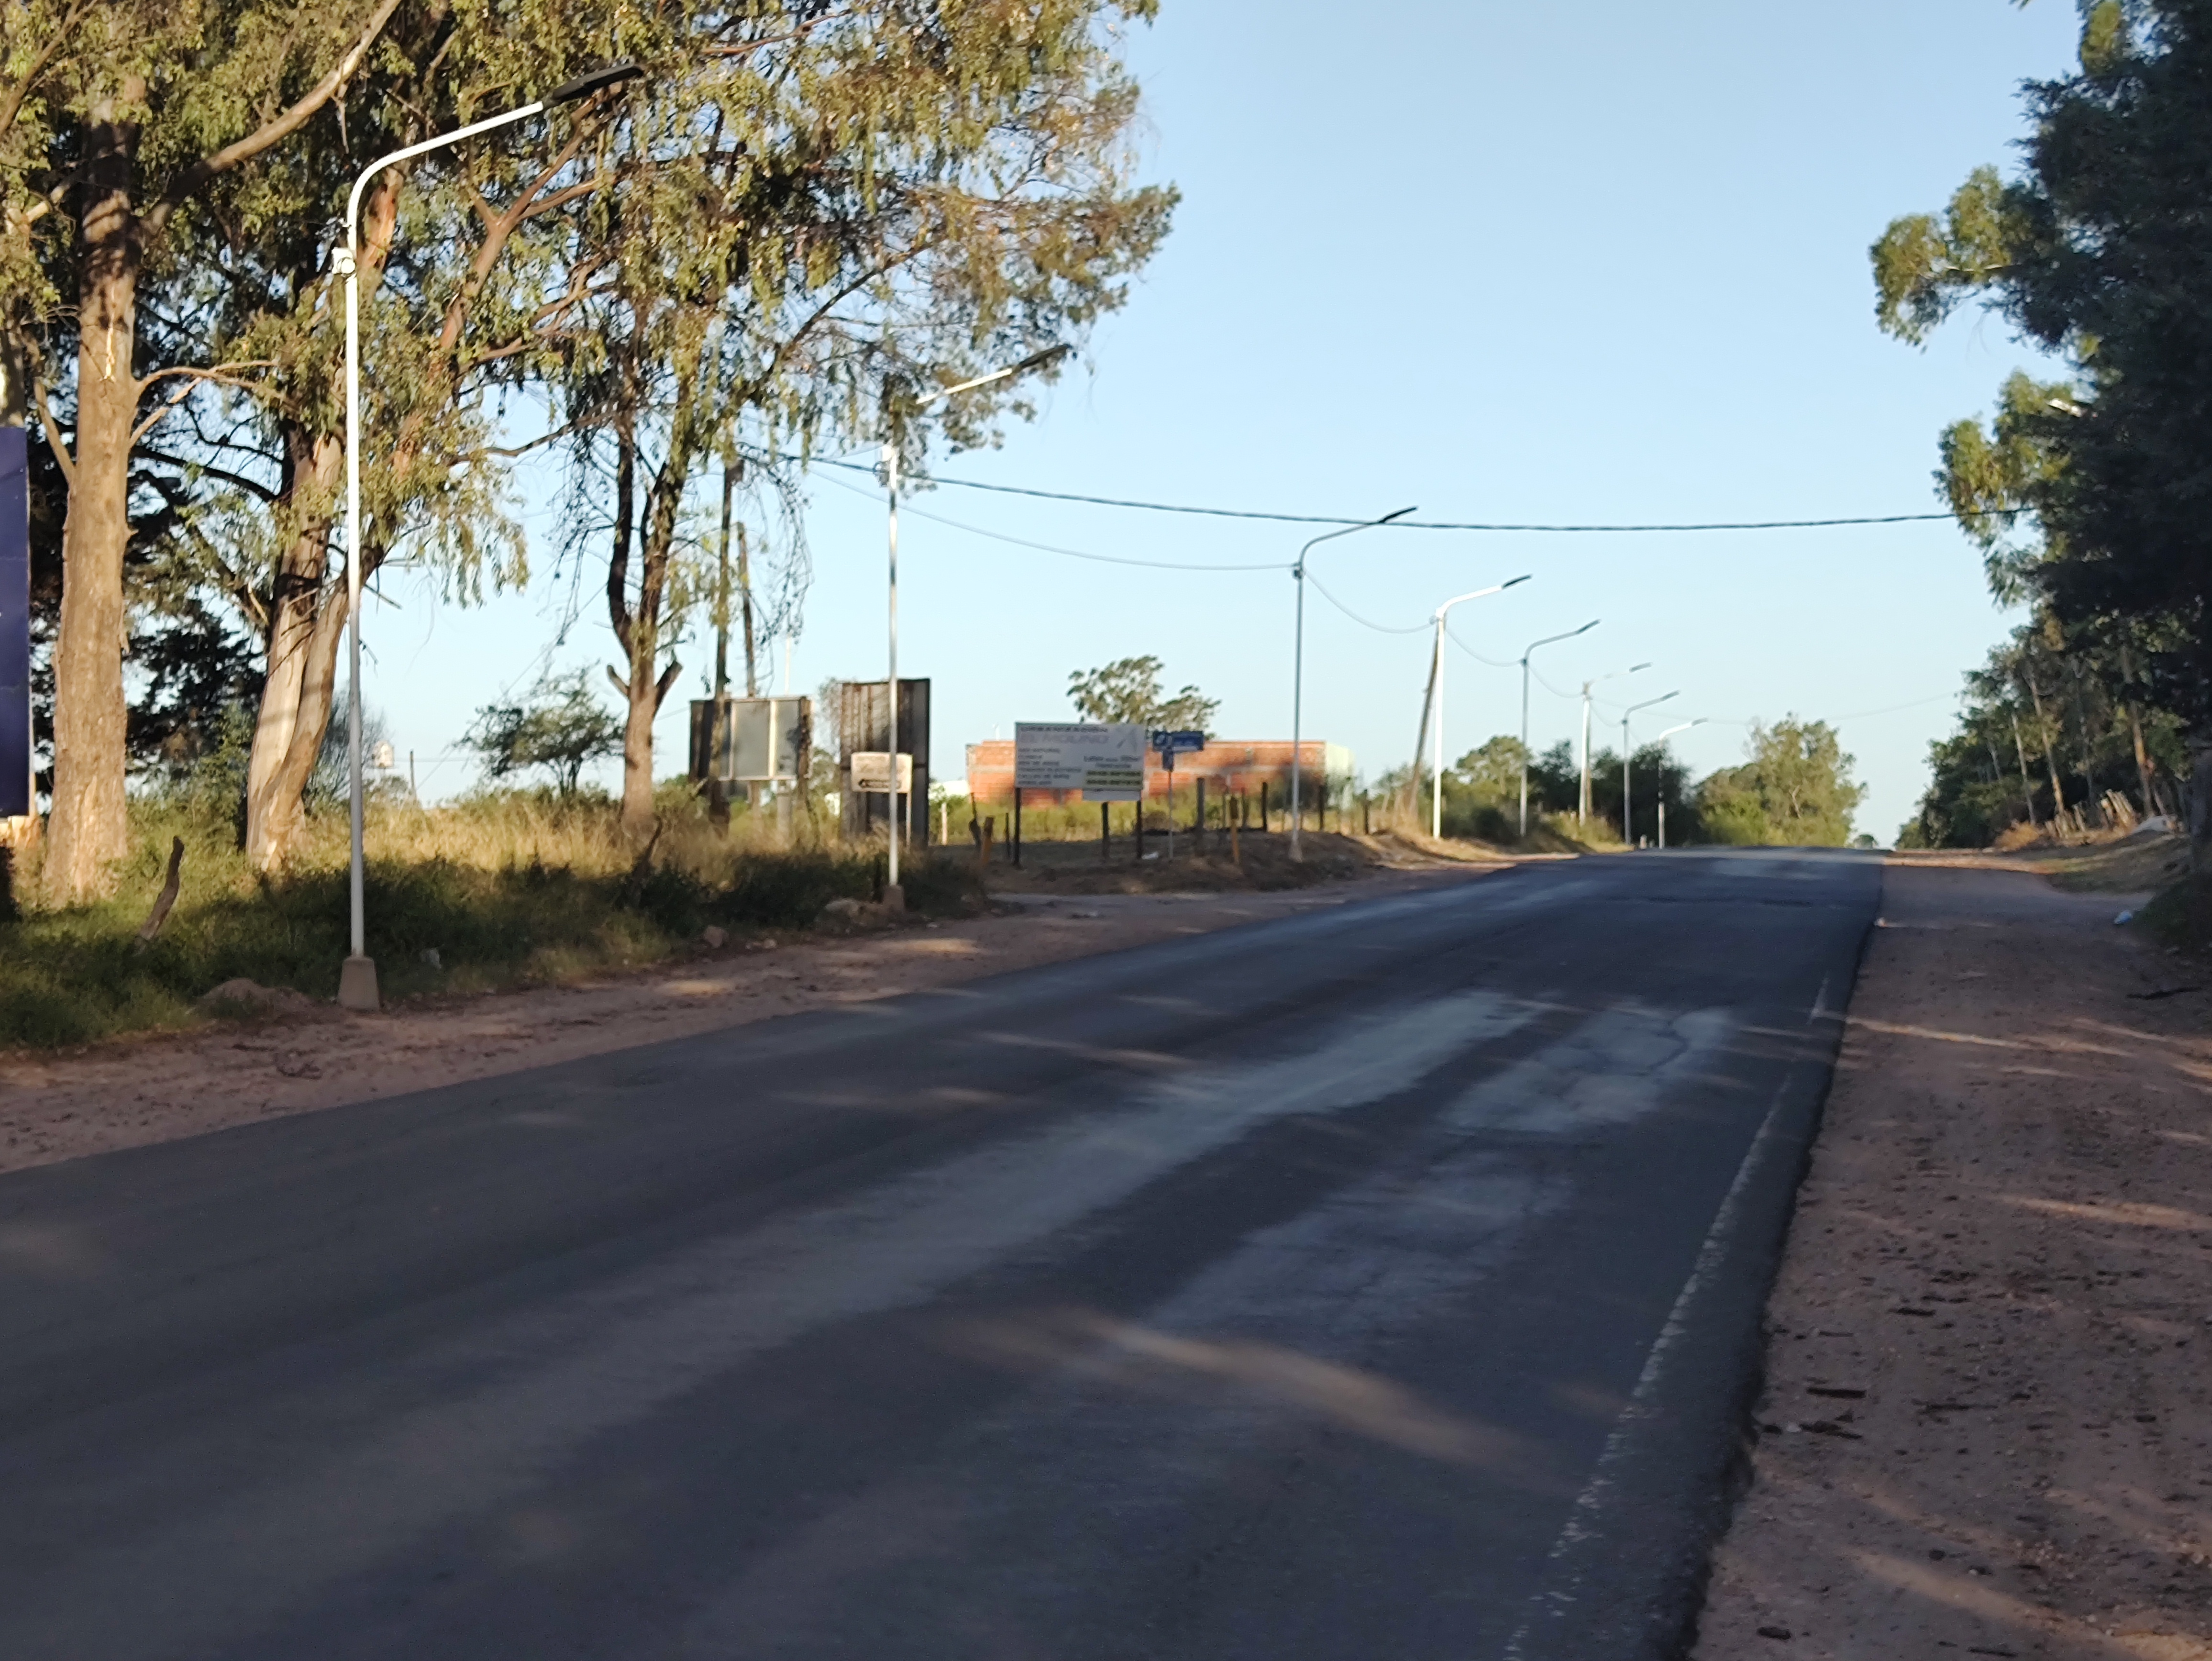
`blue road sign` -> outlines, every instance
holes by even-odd
[[[1163,729],[1151,733],[1151,747],[1157,752],[1165,755],[1203,750],[1206,743],[1206,734],[1195,731],[1170,731]]]
[[[31,812],[30,758],[31,735],[27,429],[21,426],[0,426],[0,817],[21,816]]]

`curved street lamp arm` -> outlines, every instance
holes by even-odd
[[[1594,619],[1577,629],[1532,642],[1525,650],[1522,660],[1525,667],[1528,657],[1536,649],[1546,645],[1579,636],[1597,626],[1602,619]]]
[[[1303,546],[1293,568],[1293,572],[1302,577],[1306,557],[1312,549],[1322,543],[1368,529],[1387,525],[1419,509],[1416,506],[1401,509],[1372,520],[1343,527],[1313,538]]]

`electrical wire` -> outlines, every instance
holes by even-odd
[[[1285,571],[1291,569],[1287,562],[1278,561],[1261,563],[1187,563],[1104,555],[1063,547],[984,529],[901,502],[900,512],[988,539],[1054,555],[1091,562],[1158,569],[1224,572]],[[873,493],[832,479],[824,481],[854,494],[869,497]]]
[[[1392,627],[1376,624],[1353,611],[1333,594],[1309,571],[1306,580],[1334,606],[1352,620],[1376,632],[1389,635],[1401,636],[1426,632],[1431,625],[1425,623],[1405,628]]]
[[[1520,666],[1519,660],[1498,660],[1490,659],[1468,646],[1454,633],[1447,624],[1445,632],[1454,644],[1472,659],[1487,666],[1507,670],[1517,669]]]
[[[1528,523],[1395,520],[1394,528],[1468,532],[1551,534],[1651,534],[1817,529],[1948,521],[1954,516],[1946,511],[1918,514],[1742,521],[1624,523]],[[1301,514],[1271,511],[1222,508],[1109,497],[915,473],[907,476],[917,482],[1045,500],[1158,513],[1300,525],[1356,526],[1371,523],[1371,518]],[[817,456],[810,459],[814,464],[870,473],[877,470],[869,464]],[[2011,516],[2026,509],[1994,509],[1991,513]],[[789,461],[808,459],[785,455]]]

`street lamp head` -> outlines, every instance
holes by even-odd
[[[605,88],[642,77],[645,74],[643,68],[634,62],[625,61],[600,66],[574,77],[547,93],[540,101],[548,108],[585,99]]]
[[[1060,343],[1034,354],[1011,368],[1008,374],[1019,374],[1046,367],[1070,355],[1074,350],[1071,344]]]
[[[1383,525],[1391,523],[1419,510],[1417,506],[1410,506],[1389,514],[1372,522],[1376,525]]]
[[[1525,574],[1510,580],[1500,585],[1501,590],[1510,588],[1531,580],[1532,574]]]
[[[1631,666],[1626,672],[1631,673],[1638,672],[1653,666],[1650,662],[1645,661]]]

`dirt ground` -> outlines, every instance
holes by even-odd
[[[368,1017],[325,1006],[255,1024],[220,1023],[187,1034],[117,1042],[74,1051],[0,1054],[0,1171],[540,1066],[825,1006],[896,995],[1364,897],[1483,874],[1431,862],[1425,867],[1364,873],[1322,886],[1282,891],[1015,897],[1006,914],[823,937],[806,932],[635,976],[508,994],[417,1001]]]
[[[1856,988],[1838,1075],[1768,1317],[1769,1368],[1753,1443],[1753,1482],[1716,1562],[1696,1655],[1703,1661],[1957,1657],[2212,1658],[2212,966],[2160,951],[2112,922],[2124,897],[2064,893],[2017,871],[1892,863],[1882,913]]]

